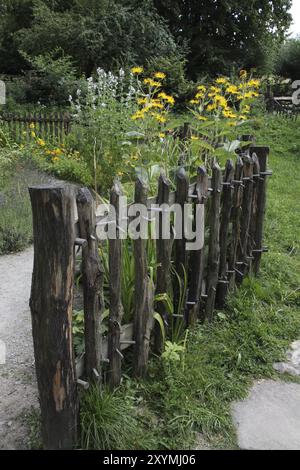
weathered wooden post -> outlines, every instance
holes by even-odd
[[[218,164],[214,161],[212,169],[212,181],[211,186],[212,192],[210,212],[209,215],[210,219],[209,223],[210,227],[209,248],[208,259],[207,292],[207,297],[205,311],[206,318],[210,323],[213,319],[213,313],[215,304],[216,290],[218,282],[220,251],[219,239],[220,233],[220,209],[221,201],[222,179],[222,173]]]
[[[188,298],[186,316],[187,324],[194,323],[198,318],[203,320],[202,310],[200,313],[201,306],[203,303],[201,301],[204,265],[204,246],[202,248],[191,253],[189,261],[189,271]],[[202,204],[205,208],[208,196],[208,176],[205,167],[202,166],[198,168],[197,179],[195,186],[194,203],[195,204],[194,217],[195,219],[198,204]],[[205,228],[203,223],[203,238]]]
[[[154,286],[148,275],[148,267],[146,247],[147,240],[143,239],[142,232],[140,237],[134,240],[135,281],[135,303],[134,326],[134,363],[133,365],[135,377],[142,377],[146,374],[150,347],[150,336],[153,323],[153,302]],[[147,208],[147,187],[141,179],[137,178],[135,186],[135,203]]]
[[[224,307],[229,286],[228,271],[228,239],[230,219],[232,206],[233,188],[232,182],[234,175],[234,166],[232,160],[228,160],[225,167],[225,171],[222,186],[223,184],[223,191],[221,215],[220,238],[220,256],[219,277],[217,289],[216,300],[218,307]]]
[[[46,186],[29,187],[33,217],[34,251],[34,262],[30,303],[31,310],[35,360],[41,410],[43,444],[45,449],[72,449],[76,442],[78,409],[76,385],[76,375],[72,341],[72,315],[74,271],[74,198],[73,191],[70,187]]]
[[[175,277],[173,286],[174,296],[174,311],[176,315],[182,315],[184,314],[186,298],[184,299],[181,312],[180,309],[179,302],[184,290],[184,278],[187,277],[188,263],[188,254],[186,248],[186,240],[184,230],[184,206],[188,201],[189,183],[189,179],[183,167],[180,167],[177,172],[176,179],[176,189],[175,202],[181,207],[182,219],[182,223],[181,230],[182,234],[181,238],[175,239],[175,269],[180,281],[180,286],[176,275]]]
[[[168,293],[170,285],[171,249],[171,239],[163,239],[163,214],[160,212],[158,216],[159,221],[158,234],[158,238],[156,244],[157,264],[156,295]],[[158,190],[157,203],[159,206],[169,203],[170,183],[162,172],[160,176],[158,184]],[[163,348],[163,337],[160,326],[156,321],[154,331],[155,342],[154,347],[157,354],[161,353]],[[157,301],[156,310],[161,316],[165,326],[167,329],[168,323],[168,316],[166,310],[165,303],[162,301]]]
[[[260,171],[260,175],[257,186],[257,207],[256,224],[256,228],[254,236],[254,249],[252,250],[252,254],[254,258],[253,265],[253,269],[255,274],[257,275],[259,271],[260,267],[261,256],[264,251],[262,244],[263,240],[263,231],[265,214],[266,206],[266,197],[267,177],[273,173],[267,170],[268,163],[269,147],[258,146],[250,147],[250,156],[254,153],[257,155],[259,163]]]
[[[240,237],[241,223],[241,209],[243,194],[243,182],[242,178],[243,174],[243,162],[241,158],[242,157],[238,157],[236,162],[234,180],[232,180],[232,184],[234,187],[232,208],[231,215],[232,229],[231,233],[232,237],[232,241],[230,247],[229,257],[228,264],[228,270],[229,288],[233,288],[235,286],[236,274],[237,269],[236,266],[237,254],[239,246],[241,241]]]
[[[100,260],[98,250],[98,243],[96,231],[95,203],[90,191],[86,188],[81,188],[77,194],[77,203],[79,230],[80,238],[85,241],[82,247],[82,275],[84,302],[84,318],[85,340],[85,373],[88,380],[92,381],[101,377],[101,333],[100,329],[101,323],[101,316],[104,305],[103,292],[103,269]]]
[[[116,239],[109,239],[109,278],[110,300],[109,321],[108,344],[108,351],[109,367],[108,380],[110,388],[113,389],[121,384],[122,366],[122,359],[120,338],[121,334],[121,324],[123,313],[122,300],[121,302],[122,294],[122,242],[119,236],[120,232],[119,228],[120,220],[120,198],[122,194],[121,184],[116,180],[111,191],[110,200],[110,204],[115,208],[116,218]]]
[[[244,186],[242,206],[241,229],[240,238],[241,236],[238,252],[238,259],[236,263],[236,272],[238,275],[236,278],[238,283],[242,283],[244,276],[248,273],[249,263],[249,254],[248,250],[249,242],[250,226],[252,210],[253,184],[253,161],[251,157],[245,156],[243,159],[244,166],[243,167],[243,178],[242,178]]]

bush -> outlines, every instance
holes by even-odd
[[[276,73],[284,77],[289,78],[293,80],[300,80],[300,38],[296,39],[290,39],[283,44],[280,50],[277,58],[275,67]]]

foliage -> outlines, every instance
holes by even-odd
[[[155,5],[159,12],[167,21],[171,31],[178,43],[185,44],[189,47],[188,62],[189,75],[195,79],[201,74],[206,73],[213,76],[219,73],[230,74],[233,68],[246,68],[257,67],[264,70],[269,60],[270,53],[283,38],[291,23],[291,16],[289,12],[291,5],[291,0],[237,0],[229,0],[225,2],[213,2],[194,0],[183,1],[177,0],[154,0]]]
[[[277,74],[292,80],[299,80],[300,74],[300,38],[292,38],[283,43],[279,51],[276,62],[275,69]]]

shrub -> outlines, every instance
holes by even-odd
[[[291,79],[296,80],[300,79],[300,38],[296,38],[287,40],[282,46],[277,57],[275,69],[277,74]]]

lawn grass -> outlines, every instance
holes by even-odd
[[[221,314],[217,311],[214,325],[202,325],[190,332],[187,343],[187,350],[181,363],[167,364],[161,360],[155,359],[151,362],[148,380],[137,382],[125,376],[121,387],[112,395],[105,391],[101,397],[95,388],[83,395],[81,408],[82,428],[80,447],[106,449],[196,449],[198,432],[214,448],[236,448],[236,438],[230,411],[232,402],[245,397],[253,380],[264,377],[278,377],[272,366],[273,362],[282,360],[290,342],[300,336],[300,236],[300,132],[298,122],[270,116],[262,118],[248,131],[255,134],[258,144],[269,145],[271,149],[269,167],[275,172],[268,185],[268,204],[265,231],[265,243],[269,248],[269,253],[264,255],[260,275],[257,279],[247,278],[240,289],[230,296],[227,309]]]

